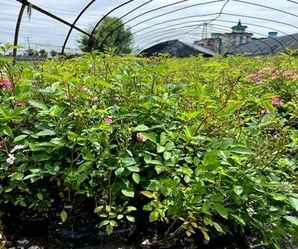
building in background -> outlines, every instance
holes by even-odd
[[[190,44],[184,41],[185,42],[183,42],[179,40],[168,40],[170,41],[161,42],[154,45],[141,51],[139,51],[139,53],[145,56],[154,56],[160,54],[167,54],[174,57],[181,57],[179,58],[195,56],[200,54],[201,55],[205,57],[210,57],[215,55],[214,51],[211,50],[194,44]]]
[[[195,44],[212,50],[220,54],[224,54],[234,48],[248,43],[252,41],[252,38],[253,34],[248,32],[246,32],[247,26],[242,25],[241,21],[239,21],[238,24],[232,27],[232,32],[228,33],[213,33],[211,34],[211,38],[207,38],[197,41],[194,42]]]
[[[293,53],[298,54],[298,33],[289,35],[281,36],[279,36],[276,32],[273,35],[270,31],[267,38],[255,39],[254,39],[249,43],[240,46],[233,49],[229,51],[229,54],[234,55],[239,54],[251,56],[266,55],[277,54],[283,52],[287,52],[287,50],[292,50]]]

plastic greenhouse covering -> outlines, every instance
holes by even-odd
[[[72,0],[30,0],[0,0],[0,43],[14,43],[19,45],[23,48],[39,48],[52,49],[63,52],[79,52],[77,41],[82,33],[88,33],[91,40],[93,36],[92,27],[98,27],[107,16],[119,17],[123,23],[133,34],[135,51],[140,51],[158,43],[174,39],[178,39],[189,43],[202,38],[210,37],[211,33],[220,33],[229,32],[231,27],[241,20],[242,24],[248,26],[247,32],[253,33],[255,39],[250,43],[233,49],[230,53],[261,54],[275,53],[284,49],[298,47],[298,36],[294,34],[298,32],[298,2],[293,0],[179,0],[94,0],[90,1]],[[278,32],[278,37],[267,38],[269,32]]]

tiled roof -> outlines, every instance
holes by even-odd
[[[154,45],[141,51],[142,54],[149,54],[147,55],[158,53],[168,53],[174,56],[180,57],[184,57],[194,55],[200,53],[210,56],[214,56],[215,55],[214,51],[204,47],[178,40],[171,40],[163,42]]]
[[[242,45],[238,47],[234,48],[227,53],[230,54],[236,54],[257,55],[262,55],[273,54],[284,51],[288,49],[298,49],[298,33],[296,34],[288,35],[274,38],[268,37],[270,38],[260,39],[254,39],[249,43]]]

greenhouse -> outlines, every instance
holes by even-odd
[[[289,0],[71,0],[0,0],[0,249],[282,249],[298,249],[298,1]]]

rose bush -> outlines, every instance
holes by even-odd
[[[15,86],[14,92],[1,81],[0,98],[0,214],[4,231],[8,231],[11,223],[23,217],[48,219],[49,223],[62,220],[66,227],[74,227],[78,215],[96,222],[97,228],[110,234],[115,229],[136,224],[138,233],[145,232],[151,222],[167,228],[158,230],[156,235],[158,240],[167,240],[185,236],[210,243],[217,236],[232,234],[248,244],[252,239],[265,248],[280,248],[286,236],[295,236],[298,223],[297,169],[298,161],[298,83],[295,77],[275,76],[257,85],[244,74],[270,67],[282,68],[284,72],[298,70],[298,59],[285,55],[277,56],[270,59],[237,57],[205,59],[199,57],[179,60],[163,57],[149,59],[129,57],[101,56],[86,56],[70,60],[51,60],[37,66],[26,65],[21,68],[21,76],[10,79],[10,84]]]

